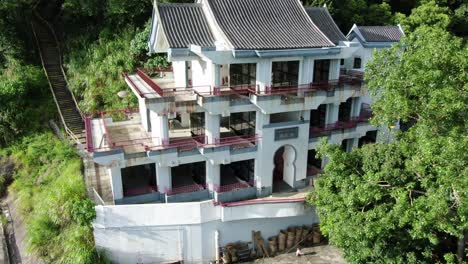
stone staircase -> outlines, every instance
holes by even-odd
[[[73,95],[69,90],[66,78],[62,69],[62,64],[61,53],[57,39],[52,27],[43,19],[38,14],[34,14],[32,21],[32,27],[35,35],[38,48],[45,72],[47,76],[54,99],[57,106],[60,117],[67,134],[76,144],[85,144],[85,127],[84,122],[76,101]]]

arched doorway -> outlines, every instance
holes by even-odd
[[[274,164],[273,177],[273,192],[281,192],[288,191],[294,188],[295,176],[295,167],[296,153],[295,148],[289,145],[286,145],[279,148],[275,153],[273,160]]]

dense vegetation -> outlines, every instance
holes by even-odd
[[[467,236],[468,196],[468,134],[468,48],[465,41],[446,31],[451,23],[449,17],[437,13],[440,9],[431,4],[420,8],[433,10],[423,12],[426,19],[421,19],[422,13],[416,12],[407,21],[408,28],[415,28],[414,32],[408,31],[408,36],[390,49],[375,53],[373,59],[366,67],[367,84],[374,101],[373,108],[375,116],[373,122],[377,125],[388,127],[399,121],[410,124],[408,131],[395,133],[397,141],[391,144],[372,144],[345,154],[338,146],[324,145],[319,151],[320,155],[328,157],[330,161],[326,167],[325,172],[317,182],[317,189],[311,194],[309,202],[317,206],[317,211],[320,217],[322,230],[329,236],[331,242],[343,249],[346,259],[353,263],[453,263],[467,257],[463,239]]]
[[[445,26],[454,33],[460,36],[466,36],[468,33],[468,2],[461,0],[410,0],[406,1],[396,0],[385,1],[373,0],[369,1],[363,0],[308,0],[304,2],[308,5],[317,6],[326,5],[340,29],[346,34],[354,24],[361,25],[392,25],[399,23],[410,26],[405,30],[414,30],[416,25],[425,24],[432,25],[436,23],[443,23],[448,22]]]
[[[94,247],[91,222],[95,218],[94,204],[88,199],[81,172],[81,160],[70,145],[60,141],[50,132],[25,137],[15,145],[4,149],[0,153],[0,157],[8,155],[10,159],[14,160],[16,165],[13,176],[14,181],[10,189],[18,200],[18,210],[26,225],[29,249],[47,263],[98,263],[99,259]]]

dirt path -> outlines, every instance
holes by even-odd
[[[300,257],[296,257],[295,251],[287,254],[281,254],[276,256],[272,258],[258,259],[254,261],[247,263],[254,264],[317,264],[347,264],[342,257],[340,251],[336,247],[329,245],[319,245],[321,246],[307,247],[302,249],[302,251],[305,255]]]
[[[16,208],[17,203],[15,199],[11,193],[1,200],[2,213],[6,218],[8,222],[5,229],[5,235],[7,238],[7,242],[8,250],[10,257],[11,264],[42,264],[42,262],[35,257],[27,253],[26,246],[26,231],[24,225],[23,219],[18,215]]]

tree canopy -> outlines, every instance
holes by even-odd
[[[438,27],[430,27],[422,25],[393,47],[374,54],[374,59],[366,65],[367,85],[373,99],[374,124],[387,127],[399,121],[411,121],[412,125],[407,132],[396,132],[397,141],[388,145],[377,143],[354,149],[349,153],[343,152],[338,146],[324,145],[319,149],[319,154],[330,158],[324,172],[316,182],[316,189],[310,196],[310,203],[316,206],[322,229],[329,237],[331,242],[343,249],[346,259],[354,263],[376,262],[391,263],[419,263],[454,262],[457,251],[457,241],[463,238],[468,228],[468,206],[466,198],[468,193],[468,138],[467,134],[468,106],[467,82],[468,50],[465,42]]]

